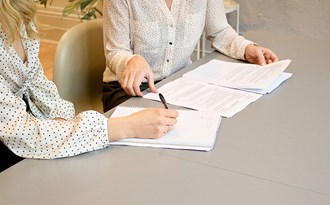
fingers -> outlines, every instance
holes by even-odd
[[[158,91],[154,84],[154,77],[152,72],[149,72],[146,77],[146,78],[148,82],[148,86],[151,92],[157,93]]]
[[[276,54],[270,50],[268,48],[265,56],[265,57],[268,61],[270,63],[277,62],[279,60]]]
[[[142,93],[140,89],[141,81],[142,83],[142,78],[135,74],[136,73],[131,73],[125,76],[123,72],[123,79],[121,85],[124,90],[128,95],[135,96],[142,96]]]
[[[245,58],[248,62],[257,64],[262,65],[264,65],[272,63],[278,61],[278,58],[275,53],[274,53],[269,49],[252,44],[250,44],[246,47],[245,54]]]
[[[167,134],[173,130],[174,130],[174,126],[165,126],[165,129],[164,134]]]
[[[162,124],[166,125],[167,126],[172,126],[176,124],[177,123],[177,119],[175,118],[169,117],[165,117],[165,119],[164,119]]]
[[[179,112],[177,110],[167,109],[161,109],[164,111],[164,115],[169,118],[177,118],[179,116]]]
[[[278,61],[278,58],[276,54],[271,51],[271,50],[266,48],[262,48],[263,50],[265,62],[268,64]]]
[[[166,113],[165,118],[163,122],[165,124],[164,129],[165,130],[164,133],[165,135],[172,131],[173,129],[174,131],[175,125],[177,122],[178,112],[175,110],[170,110],[171,112]]]
[[[159,138],[163,136],[167,133],[173,130],[176,123],[177,123],[177,119],[178,113],[176,110],[172,110],[160,108],[153,108],[149,109],[145,109],[131,115],[130,116],[131,120],[128,121],[133,122],[135,122],[130,124],[135,126],[133,131],[137,133],[133,136],[135,137],[142,138],[155,138],[153,139]],[[150,135],[145,135],[146,132],[150,133],[148,134]]]
[[[155,112],[159,113],[155,115],[160,115],[161,117],[159,118],[158,125],[159,126],[161,127],[160,132],[161,132],[160,135],[165,134],[166,134],[174,129],[176,122],[177,124],[178,111],[174,110],[164,109],[155,109]]]
[[[132,58],[128,63],[123,73],[122,74],[121,85],[123,89],[128,95],[135,96],[143,96],[143,95],[140,89],[141,81],[142,83],[143,78],[147,78],[149,85],[149,86],[153,92],[157,92],[157,90],[154,86],[154,80],[152,71],[149,65],[143,57],[138,55],[133,57]]]
[[[157,116],[159,117],[158,124],[161,126],[172,126],[176,124],[177,122],[177,118],[179,115],[178,111],[176,110],[167,109],[161,108],[156,108],[154,109],[149,110],[153,112],[154,112],[154,116],[157,117]]]
[[[266,65],[266,61],[264,55],[264,51],[261,47],[257,47],[256,50],[256,54],[259,64],[263,66],[264,65]]]
[[[144,78],[143,73],[135,74],[134,74],[130,73],[132,74],[128,77],[125,77],[123,82],[122,83],[122,87],[126,93],[132,96],[143,96],[143,94],[141,91],[140,86],[142,82],[143,76]],[[157,93],[158,91],[154,84],[153,72],[148,72],[145,78],[146,78],[148,82],[148,86],[152,92]]]
[[[133,95],[133,96],[137,95],[135,96],[143,96],[143,95],[140,89],[140,86],[142,82],[142,76],[140,75],[136,75],[138,76],[135,76],[131,90],[132,88],[135,95]]]

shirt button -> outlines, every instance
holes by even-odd
[[[172,42],[169,42],[169,45],[172,45]]]
[[[170,27],[173,28],[173,24],[171,24]]]
[[[170,62],[170,60],[168,59],[165,61]]]

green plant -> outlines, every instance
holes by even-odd
[[[102,3],[103,0],[68,0],[68,4],[64,7],[63,12],[63,16],[67,16],[71,14],[78,14],[80,19],[83,20],[88,20],[97,18],[98,16],[102,16],[102,12],[97,8],[98,3]],[[46,7],[51,4],[54,0],[37,0],[40,4]]]

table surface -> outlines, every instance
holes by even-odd
[[[53,160],[24,160],[0,174],[0,204],[144,204],[191,204],[268,204],[312,205],[330,204],[330,87],[330,63],[329,50],[330,42],[319,41],[289,36],[252,31],[245,34],[247,38],[273,50],[282,59],[293,59],[286,72],[292,72],[293,76],[270,94],[265,95],[231,118],[222,120],[214,148],[211,152],[116,146],[70,158]],[[235,62],[234,60],[214,52],[159,83],[158,87],[207,62],[212,59],[218,59]],[[140,105],[161,107],[160,103],[132,97],[125,105]]]

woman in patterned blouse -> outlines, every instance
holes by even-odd
[[[46,159],[67,157],[107,147],[111,141],[128,137],[149,138],[159,138],[172,129],[178,115],[178,111],[162,109],[149,109],[126,117],[109,119],[97,112],[93,111],[82,112],[76,116],[73,104],[60,98],[55,84],[46,78],[38,57],[39,47],[38,34],[35,27],[34,19],[36,11],[34,0],[0,0],[0,171],[15,163],[22,158],[37,158]]]
[[[129,98],[129,96],[142,96],[141,90],[148,88],[153,92],[157,92],[154,83],[167,77],[177,71],[187,66],[191,62],[190,57],[203,31],[205,31],[207,37],[212,43],[212,47],[218,51],[233,58],[244,60],[261,65],[273,62],[278,60],[277,56],[270,50],[256,45],[252,42],[245,39],[237,34],[227,22],[224,8],[222,0],[150,0],[146,1],[136,0],[104,0],[103,10],[105,49],[107,64],[104,74],[103,81],[103,106],[106,111]]]

